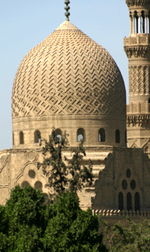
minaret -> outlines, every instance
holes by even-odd
[[[130,25],[130,34],[128,38],[124,37],[124,49],[127,55],[129,64],[129,105],[127,105],[127,131],[128,147],[140,147],[144,148],[145,152],[150,153],[150,0],[126,0],[129,9]]]

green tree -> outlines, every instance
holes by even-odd
[[[91,210],[84,211],[80,209],[78,196],[72,192],[64,192],[61,196],[57,196],[57,199],[55,203],[48,202],[47,204],[44,204],[44,194],[40,191],[35,190],[31,187],[21,188],[17,185],[12,191],[9,199],[4,207],[0,207],[0,252],[38,252],[73,251],[90,252],[107,251],[102,241],[102,235],[98,234],[98,216],[93,216]]]
[[[23,189],[17,186],[12,190],[10,198],[7,202],[5,208],[5,212],[8,221],[7,225],[8,231],[7,230],[8,241],[7,239],[8,245],[8,251],[12,251],[19,252],[24,251],[24,252],[28,251],[32,252],[37,251],[42,251],[42,242],[41,244],[40,239],[44,233],[46,228],[45,217],[45,211],[46,207],[44,204],[45,199],[43,193],[34,189],[30,186]]]
[[[72,192],[67,193],[63,192],[62,196],[57,196],[57,200],[56,203],[47,206],[47,217],[52,214],[52,215],[48,222],[44,237],[42,239],[45,251],[62,251],[67,252],[71,251],[78,252],[78,251],[85,252],[107,251],[105,246],[103,244],[102,239],[102,235],[98,235],[98,230],[99,226],[98,217],[92,215],[92,211],[89,209],[86,211],[81,210],[79,206],[79,198]]]
[[[103,240],[105,245],[106,245],[110,252],[125,252],[123,251],[132,252],[130,251],[137,252],[144,251],[149,252],[150,250],[150,227],[149,220],[144,220],[137,224],[129,219],[128,217],[126,221],[125,219],[123,224],[119,223],[121,222],[115,224],[115,225],[111,226],[100,217],[99,224],[100,228],[100,232],[104,234]]]
[[[83,157],[86,155],[83,147],[83,143],[81,142],[77,148],[72,148],[71,151],[71,159],[67,159],[65,156],[63,160],[62,151],[66,149],[68,143],[66,134],[64,134],[61,138],[61,139],[57,137],[55,130],[54,128],[52,132],[52,133],[49,137],[49,141],[43,139],[44,144],[43,151],[43,155],[44,159],[42,163],[38,163],[37,166],[39,170],[41,166],[42,167],[43,173],[47,176],[49,181],[48,186],[49,186],[54,189],[54,190],[58,195],[62,195],[62,194],[66,189],[66,187],[68,191],[72,191],[75,193],[83,188],[83,186],[87,184],[91,186],[93,178],[92,173],[92,165],[90,161],[89,162],[89,166],[87,167],[83,165]]]
[[[7,251],[8,246],[7,248],[8,238],[7,238],[8,236],[8,220],[7,215],[5,211],[5,207],[4,206],[0,206],[0,251],[2,252]]]

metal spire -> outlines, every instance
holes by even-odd
[[[70,8],[69,3],[70,5],[70,1],[69,0],[65,0],[65,2],[64,2],[66,6],[63,8],[67,11],[65,12],[66,20],[70,21],[69,20],[70,12],[69,13]]]

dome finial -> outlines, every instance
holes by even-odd
[[[64,2],[66,6],[63,8],[67,11],[65,12],[66,20],[70,21],[69,20],[70,12],[69,13],[70,8],[69,3],[70,5],[70,1],[69,0],[65,0],[65,2]]]

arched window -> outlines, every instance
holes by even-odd
[[[118,195],[118,209],[122,211],[124,208],[123,194],[121,191]]]
[[[132,196],[130,192],[128,192],[127,195],[127,209],[128,211],[132,210]]]
[[[41,134],[39,130],[36,130],[34,133],[34,143],[40,143],[41,139]]]
[[[83,128],[79,128],[77,131],[77,141],[80,142],[81,141],[85,141],[85,132]]]
[[[115,133],[115,137],[116,143],[120,143],[120,131],[117,129]]]
[[[20,144],[24,144],[24,133],[21,131],[20,130],[19,136],[20,140]]]
[[[105,142],[105,132],[104,128],[101,128],[99,131],[98,138],[99,142]]]
[[[138,211],[136,210],[140,211],[140,196],[138,192],[136,192],[135,195],[135,211]]]
[[[60,130],[59,128],[55,130],[56,135],[57,139],[58,137],[61,142],[62,134],[61,128]]]

